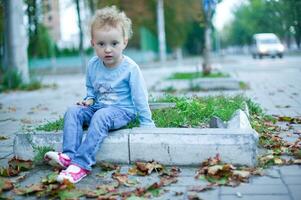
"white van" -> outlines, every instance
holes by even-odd
[[[273,58],[277,56],[280,58],[284,57],[283,56],[284,50],[285,49],[283,43],[282,45],[279,39],[275,34],[271,33],[260,33],[258,34],[254,34],[252,41],[251,51],[253,58],[259,57],[260,59],[264,56],[270,56]]]

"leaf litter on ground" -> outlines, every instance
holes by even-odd
[[[223,185],[230,186],[234,187],[239,185],[242,182],[248,182],[248,180],[251,174],[251,172],[245,168],[243,168],[235,167],[234,165],[222,162],[220,157],[218,153],[216,156],[212,158],[208,158],[208,159],[202,162],[201,166],[197,171],[195,178],[198,179],[202,179],[206,180],[214,185]],[[209,186],[212,187],[212,185]]]
[[[144,176],[149,175],[153,172],[155,172],[159,173],[163,171],[164,170],[164,166],[153,160],[154,161],[144,162],[136,162],[134,166],[128,170],[128,174],[133,175],[137,175]]]
[[[8,180],[9,179],[0,178],[0,194],[4,191],[8,191],[12,189],[13,189],[14,185],[12,181]]]
[[[131,180],[129,179],[127,174],[123,174],[116,172],[114,172],[111,177],[116,180],[118,181],[119,185],[123,185],[129,187],[137,185],[139,182],[136,180]]]
[[[10,138],[9,137],[1,135],[0,136],[0,141],[2,140],[6,140]]]
[[[115,164],[113,164],[105,162],[99,162],[101,163],[97,163],[97,167],[98,166],[104,171],[112,171],[117,170],[115,171],[120,171],[120,167],[121,168],[119,165]]]
[[[10,177],[19,175],[19,173],[23,171],[27,171],[33,168],[33,162],[29,160],[25,160],[19,159],[15,157],[12,158],[12,159],[8,161],[8,167],[0,167],[0,176],[5,177]]]

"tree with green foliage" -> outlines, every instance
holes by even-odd
[[[25,0],[27,19],[28,17],[28,23],[27,28],[29,39],[28,51],[29,57],[49,57],[53,56],[54,52],[54,47],[55,45],[48,32],[48,30],[40,21],[41,17],[42,19],[43,12],[45,12],[47,8],[43,8],[42,2],[35,0]]]
[[[237,9],[234,13],[235,19],[230,25],[226,27],[224,36],[223,40],[229,45],[236,45],[251,44],[252,34],[263,32],[271,32],[275,33],[283,39],[285,39],[289,46],[290,37],[294,37],[297,44],[300,49],[301,31],[301,0],[249,0],[248,3],[244,4]]]

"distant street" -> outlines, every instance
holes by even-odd
[[[201,92],[190,94],[200,96],[224,94],[227,95],[234,95],[243,93],[257,102],[270,114],[284,115],[297,116],[301,116],[301,56],[286,56],[282,59],[276,58],[265,58],[261,60],[257,59],[252,59],[251,56],[234,56],[232,55],[219,58],[213,58],[213,68],[228,73],[233,77],[249,85],[250,89],[243,91],[215,91]],[[195,58],[184,59],[181,65],[174,61],[167,62],[163,67],[156,63],[145,66],[142,65],[142,69],[147,84],[150,89],[160,81],[162,81],[171,74],[175,72],[190,72],[198,70],[202,70],[200,66],[201,58],[193,57]],[[150,90],[150,94],[157,95],[157,94]]]
[[[227,56],[224,62],[220,61],[224,70],[233,73],[239,79],[249,84],[251,89],[245,92],[247,95],[254,98],[258,102],[272,114],[292,115],[297,116],[301,116],[301,56],[286,56],[282,59],[276,58],[277,59],[267,58],[261,60],[257,59],[255,60],[250,57],[252,56]]]

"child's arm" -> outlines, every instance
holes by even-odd
[[[155,125],[151,117],[151,113],[148,102],[148,96],[147,89],[145,85],[144,79],[140,70],[139,67],[134,67],[132,71],[131,72],[130,82],[131,92],[132,99],[138,113],[141,128],[142,127],[155,127]]]

